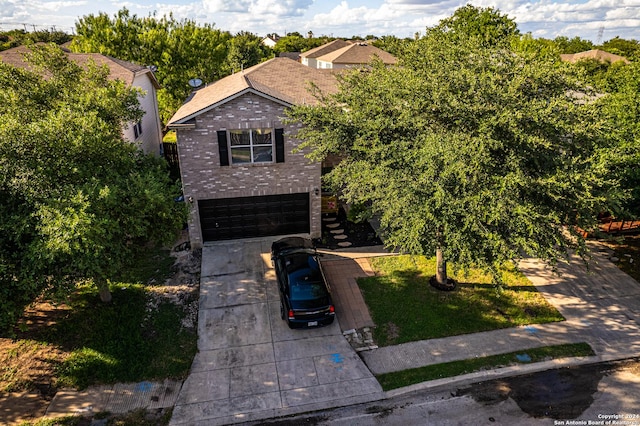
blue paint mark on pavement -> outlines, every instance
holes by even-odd
[[[527,354],[517,354],[516,357],[518,361],[523,362],[530,362],[532,361],[531,357]]]
[[[529,334],[536,334],[538,331],[539,330],[532,326],[526,326],[525,329]]]
[[[145,392],[149,392],[152,388],[152,383],[147,381],[144,381],[137,384],[136,385],[134,391],[136,392],[140,392],[144,393]]]
[[[330,355],[331,356],[331,360],[335,363],[343,363],[344,360],[341,354],[339,353],[335,353]]]

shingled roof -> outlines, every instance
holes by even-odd
[[[82,66],[86,65],[91,60],[100,66],[106,65],[109,69],[109,77],[112,79],[118,79],[123,81],[129,86],[133,85],[134,80],[138,75],[147,74],[157,90],[160,87],[155,77],[149,68],[129,62],[121,60],[97,53],[73,53],[66,50],[62,49],[67,55],[69,59]],[[30,69],[30,65],[25,60],[25,55],[31,51],[28,46],[19,46],[14,48],[9,49],[0,52],[0,58],[3,62],[16,67]]]
[[[624,61],[627,64],[631,62],[623,56],[617,55],[602,50],[596,49],[591,50],[572,54],[561,54],[560,56],[562,61],[574,63],[581,60],[589,59],[593,59],[597,60],[601,62],[608,62],[612,63],[620,61]]]
[[[317,58],[339,49],[349,46],[351,43],[341,39],[337,39],[330,42],[309,50],[300,54],[301,57],[312,58]]]
[[[367,64],[376,56],[380,58],[384,63],[389,65],[397,63],[397,59],[389,53],[367,43],[354,43],[316,58],[318,61],[329,62],[335,64],[353,65],[360,64]]]
[[[205,112],[240,96],[246,93],[255,93],[259,95],[268,97],[287,106],[302,104],[313,104],[317,102],[309,90],[312,84],[316,85],[323,93],[334,93],[337,89],[335,75],[330,70],[320,70],[308,67],[288,58],[277,57],[221,79],[193,93],[169,121],[168,126],[178,126]]]

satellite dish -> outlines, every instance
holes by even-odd
[[[154,65],[151,65],[147,67],[154,73],[158,70],[158,67]]]
[[[188,83],[191,87],[196,88],[202,85],[202,80],[198,78],[192,78],[194,79],[190,79]]]

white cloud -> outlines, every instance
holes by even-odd
[[[313,0],[213,0],[203,0],[202,3],[205,10],[209,13],[222,12],[255,14],[254,19],[260,19],[260,15],[291,16],[301,16],[313,4]]]
[[[306,11],[313,4],[313,0],[256,0],[251,2],[251,4],[248,10],[253,14],[262,14],[280,16],[302,16]]]
[[[379,8],[371,8],[366,6],[350,7],[347,1],[343,1],[327,13],[316,14],[309,20],[308,25],[318,34],[323,33],[328,35],[332,34],[346,36],[358,35],[363,36],[369,34],[380,35],[391,34],[397,31],[398,29],[405,30],[403,20],[404,12],[387,3],[381,4]]]

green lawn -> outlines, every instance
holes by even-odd
[[[133,266],[123,271],[111,287],[113,298],[111,303],[101,303],[97,290],[91,285],[82,286],[57,309],[46,314],[52,316],[53,321],[48,326],[22,326],[17,339],[29,337],[33,341],[59,349],[65,355],[56,361],[51,384],[54,388],[69,387],[81,389],[94,384],[110,383],[186,377],[197,349],[196,327],[184,327],[182,321],[188,313],[188,304],[197,300],[197,292],[185,293],[183,302],[179,303],[163,297],[156,285],[164,283],[169,274],[174,260],[165,249],[140,248],[138,259]],[[32,387],[28,382],[23,387]]]
[[[595,355],[591,347],[586,343],[578,343],[544,347],[497,355],[439,364],[396,372],[379,375],[376,377],[385,391],[427,381],[456,376],[482,370],[541,361],[566,357],[591,356]],[[525,361],[517,358],[526,354],[529,358]]]
[[[400,255],[370,259],[377,276],[358,279],[358,283],[376,326],[373,331],[374,339],[380,347],[413,341],[430,339],[530,324],[560,321],[565,320],[556,309],[547,302],[526,277],[509,267],[502,269],[504,285],[500,290],[491,284],[491,277],[473,269],[466,275],[450,275],[458,281],[457,289],[450,292],[437,290],[429,285],[429,278],[435,274],[435,260],[419,256]]]

